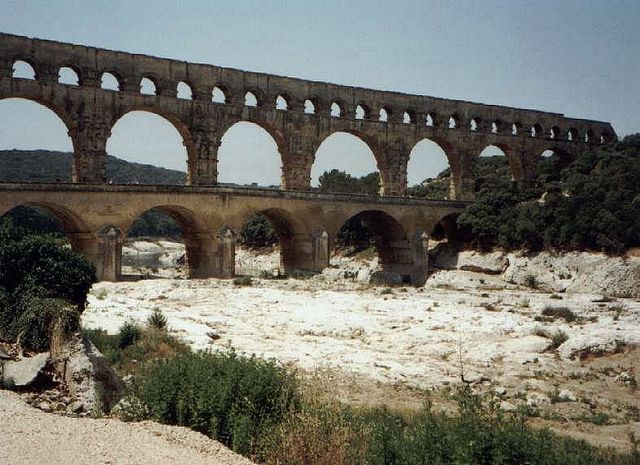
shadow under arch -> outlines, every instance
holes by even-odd
[[[127,117],[135,113],[145,113],[161,118],[167,122],[175,129],[182,140],[182,143],[185,148],[187,158],[185,161],[189,167],[191,160],[195,160],[197,156],[196,150],[192,134],[186,123],[180,119],[177,115],[171,112],[163,110],[153,106],[145,105],[137,105],[128,107],[114,118],[110,128],[110,135],[106,142],[107,145],[113,141],[114,128]]]
[[[269,208],[267,209],[257,209],[248,211],[243,215],[238,224],[236,237],[239,239],[240,243],[248,243],[246,235],[252,233],[247,229],[253,221],[261,216],[265,218],[273,229],[278,241],[280,252],[278,268],[278,274],[282,274],[286,275],[296,273],[300,268],[300,260],[302,256],[299,249],[298,239],[305,237],[305,225],[295,217],[292,213],[280,208]],[[236,267],[246,273],[255,274],[245,266],[241,264],[236,260]],[[270,272],[274,270],[265,270]]]
[[[54,203],[46,202],[28,202],[14,205],[4,211],[0,212],[0,218],[4,217],[17,209],[21,207],[38,209],[43,211],[50,215],[58,221],[61,227],[63,233],[69,235],[72,243],[72,235],[76,233],[84,233],[90,231],[88,224],[84,221],[78,213],[74,212],[68,208]]]
[[[565,168],[575,161],[578,155],[576,153],[554,145],[550,145],[541,152],[535,159],[535,173],[538,178],[538,182],[548,182],[560,179],[561,170]]]
[[[196,213],[184,207],[168,204],[162,204],[137,212],[132,220],[123,230],[124,241],[130,244],[135,242],[135,238],[150,237],[156,239],[164,239],[168,242],[182,242],[184,246],[184,255],[182,255],[180,246],[173,247],[169,252],[170,258],[163,263],[158,255],[146,257],[141,261],[139,257],[123,255],[122,264],[140,268],[145,267],[150,268],[154,272],[162,267],[175,269],[183,264],[187,267],[189,277],[197,276],[197,269],[200,262],[200,239],[199,234],[204,233],[204,226],[197,221]],[[121,269],[118,274],[122,276]]]
[[[371,282],[381,284],[422,284],[426,278],[427,263],[424,254],[421,234],[415,237],[409,237],[407,231],[399,221],[388,213],[378,210],[364,210],[353,215],[346,220],[335,234],[334,246],[334,256],[337,249],[344,248],[351,254],[362,251],[369,247],[375,246],[378,257],[378,270],[371,275]],[[349,251],[350,246],[353,250]]]
[[[387,169],[388,164],[384,155],[381,149],[373,138],[369,136],[365,133],[357,130],[342,129],[326,133],[320,142],[313,152],[313,165],[310,167],[312,171],[317,164],[318,154],[323,145],[324,145],[333,137],[341,135],[347,135],[357,139],[358,143],[363,143],[372,155],[380,180],[380,191],[384,190],[384,178],[383,174]]]

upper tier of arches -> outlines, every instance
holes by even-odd
[[[13,75],[13,65],[18,61],[28,64],[33,70],[33,78],[37,80],[58,81],[61,69],[74,76],[70,83],[66,78],[64,84],[71,85],[101,87],[106,73],[118,83],[108,89],[131,93],[140,93],[142,79],[152,82],[155,95],[167,97],[197,100],[243,107],[250,92],[253,106],[308,113],[312,117],[331,117],[396,124],[419,125],[428,127],[511,136],[530,137],[597,144],[611,142],[617,137],[608,123],[567,118],[559,114],[481,104],[352,87],[218,67],[67,44],[0,33],[0,75]],[[216,90],[224,97],[215,101]]]

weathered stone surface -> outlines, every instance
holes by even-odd
[[[17,361],[7,361],[4,365],[4,372],[3,377],[5,381],[10,381],[17,387],[25,387],[30,385],[35,382],[43,368],[45,367],[49,358],[49,353],[47,352]]]
[[[615,132],[609,123],[565,117],[561,114],[347,86],[184,62],[0,33],[0,97],[28,97],[54,109],[67,126],[75,149],[73,172],[75,182],[105,182],[106,142],[115,123],[127,112],[143,107],[167,118],[182,135],[188,156],[188,180],[191,185],[214,185],[217,181],[218,148],[225,132],[236,122],[246,120],[257,123],[271,134],[279,149],[282,161],[282,184],[285,189],[310,189],[310,174],[316,151],[323,141],[335,132],[347,132],[358,136],[371,148],[379,171],[383,195],[404,195],[406,191],[407,165],[412,148],[423,139],[435,140],[446,153],[451,166],[450,191],[454,199],[470,199],[474,195],[473,166],[482,149],[490,145],[497,145],[505,152],[515,179],[524,182],[531,178],[537,159],[547,149],[576,153],[590,146],[615,139]],[[35,81],[12,78],[12,66],[17,59],[27,62],[34,68]],[[58,84],[58,72],[61,67],[71,67],[78,76],[78,86]],[[112,74],[119,83],[119,91],[101,89],[101,78],[105,72]],[[139,88],[142,77],[153,81],[157,95],[142,95]],[[177,98],[177,86],[181,83],[191,88],[192,99]],[[224,103],[211,102],[214,87],[225,95]],[[246,106],[245,97],[250,93],[255,97],[256,106]],[[276,101],[281,96],[287,103],[287,109],[276,109]],[[304,111],[307,100],[313,108],[313,115]],[[383,108],[388,119],[378,118]],[[331,114],[334,103],[340,112]],[[362,119],[355,117],[359,109],[363,115]]]
[[[542,289],[554,292],[568,292],[602,294],[614,297],[640,298],[640,257],[611,257],[601,253],[575,252],[556,254],[544,252],[530,256],[517,254],[508,254],[509,265],[502,277],[507,281],[525,285],[529,276],[533,276],[538,284]]]
[[[484,147],[498,145],[507,156],[514,179],[525,184],[532,178],[539,156],[546,150],[575,154],[617,137],[610,123],[570,118],[560,114],[346,86],[133,54],[0,33],[0,98],[22,97],[52,108],[66,126],[74,146],[73,181],[86,184],[81,188],[5,186],[0,191],[0,214],[21,204],[45,205],[57,215],[70,235],[72,247],[83,252],[96,264],[98,279],[114,281],[120,276],[123,234],[141,213],[152,208],[162,208],[184,225],[190,278],[232,277],[234,240],[246,220],[258,211],[265,212],[281,231],[284,272],[319,272],[326,267],[338,228],[354,215],[364,215],[385,234],[378,249],[383,273],[396,273],[418,285],[425,281],[427,266],[423,239],[445,215],[461,212],[463,204],[395,199],[383,206],[375,197],[300,195],[290,191],[310,191],[310,174],[315,154],[323,141],[338,131],[359,136],[371,149],[380,175],[382,196],[404,196],[407,188],[407,166],[412,149],[423,139],[435,140],[446,153],[450,166],[450,198],[470,201],[474,196],[474,163]],[[106,186],[106,145],[112,129],[123,115],[141,108],[159,114],[174,125],[182,137],[187,154],[188,182],[193,189]],[[273,138],[281,155],[283,192],[241,189],[198,190],[197,186],[215,186],[218,178],[218,147],[227,130],[241,120],[261,125]],[[12,66],[19,59],[32,65],[35,79],[13,78]],[[70,67],[78,76],[78,86],[58,83],[60,67]],[[102,74],[109,73],[118,81],[118,90],[101,89]],[[157,95],[141,95],[140,82],[144,78],[153,80]],[[191,88],[192,99],[177,98],[177,85],[182,83]],[[216,87],[226,95],[224,103],[212,102],[212,92]],[[279,96],[288,103],[285,111],[274,106]],[[251,93],[257,104],[249,107],[244,98]],[[311,115],[304,111],[306,100],[315,109]],[[382,108],[387,112],[387,121],[376,118]],[[332,103],[339,107],[339,115],[331,114]],[[355,118],[359,106],[364,118]]]
[[[115,404],[124,392],[124,388],[121,382],[97,348],[87,339],[77,335],[65,343],[60,354],[56,354],[58,359],[67,359],[66,363],[57,365],[58,369],[62,370],[61,376],[66,383],[70,393],[78,400],[71,404],[72,409],[91,411],[99,403],[98,407],[108,410]]]

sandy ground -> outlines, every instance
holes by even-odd
[[[342,258],[323,274],[309,279],[253,279],[251,286],[236,286],[229,280],[146,279],[135,282],[99,283],[92,289],[82,323],[89,328],[102,328],[114,334],[127,319],[143,322],[156,307],[167,315],[171,331],[196,349],[234,349],[240,352],[275,359],[306,372],[333,371],[336,379],[350,386],[340,395],[347,401],[384,403],[402,406],[420,404],[425,390],[445,393],[463,377],[481,391],[497,394],[505,411],[524,406],[559,429],[583,434],[598,444],[628,447],[630,433],[640,438],[640,405],[635,368],[640,365],[639,352],[635,348],[640,342],[640,301],[631,299],[600,302],[602,296],[587,294],[550,294],[507,283],[498,276],[465,271],[440,271],[434,274],[423,288],[374,286],[335,277],[347,268],[354,277],[362,275],[363,264]],[[540,321],[540,313],[547,307],[567,307],[578,316],[578,321]],[[243,251],[240,262],[248,268],[277,265],[277,253],[253,260]],[[550,336],[561,330],[568,338],[556,349],[550,348]],[[611,432],[592,428],[604,418]],[[379,386],[360,393],[357,386]]]
[[[0,463],[9,465],[36,464],[159,464],[174,465],[178,463],[233,465],[251,465],[250,461],[232,452],[217,442],[186,428],[161,425],[153,422],[127,423],[111,419],[71,418],[43,412],[25,404],[18,394],[0,390]]]

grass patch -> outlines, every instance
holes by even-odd
[[[253,284],[252,279],[250,276],[240,276],[233,279],[233,284],[237,286],[250,286]]]
[[[571,310],[567,307],[555,307],[547,306],[541,312],[542,316],[550,318],[552,322],[553,321],[560,318],[565,320],[568,323],[574,322],[579,319],[577,315]]]

